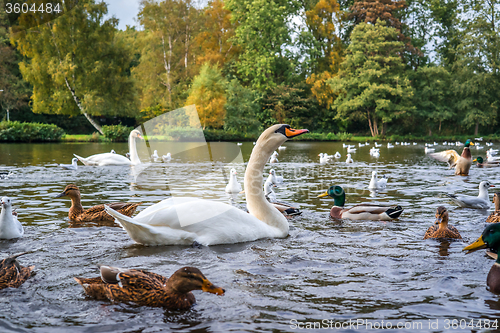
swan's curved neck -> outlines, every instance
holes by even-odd
[[[133,165],[140,164],[141,162],[138,155],[137,150],[135,136],[132,135],[132,132],[129,137],[129,147],[130,159]]]
[[[249,213],[270,226],[277,228],[285,234],[288,234],[289,225],[285,217],[267,201],[263,192],[263,177],[262,177],[265,165],[272,153],[281,143],[278,145],[271,144],[264,139],[260,138],[259,139],[254,147],[247,166],[245,173],[244,181],[247,206]]]

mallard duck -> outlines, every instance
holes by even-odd
[[[484,161],[483,158],[480,156],[473,160],[473,162],[477,162],[476,166],[479,167],[483,168],[492,167],[496,167],[500,166],[500,161],[494,161],[492,162],[488,161]]]
[[[226,185],[225,192],[228,193],[232,193],[236,194],[241,192],[242,190],[242,188],[237,179],[237,173],[235,169],[233,167],[230,171],[230,175],[228,184]]]
[[[36,266],[22,267],[19,263],[16,258],[27,253],[28,252],[24,252],[19,254],[10,256],[4,259],[0,263],[0,290],[8,287],[17,288],[25,282],[31,275],[31,273]]]
[[[388,179],[385,176],[385,175],[380,179],[377,178],[377,171],[372,171],[372,177],[368,187],[368,189],[375,191],[376,190],[383,190],[386,188]]]
[[[343,208],[345,203],[345,192],[341,186],[335,185],[337,186],[332,186],[324,193],[318,196],[318,198],[328,196],[332,197],[334,200],[334,205],[331,209],[330,216],[335,219],[367,220],[383,220],[385,221],[395,219],[399,217],[403,211],[403,209],[400,205],[394,206],[386,206],[370,204],[362,204],[356,205],[350,208]]]
[[[470,168],[472,164],[472,158],[469,146],[474,145],[469,138],[464,144],[464,148],[460,156],[455,150],[448,150],[430,154],[428,155],[442,162],[447,162],[450,168],[455,167],[455,175],[468,176]]]
[[[491,224],[486,227],[479,238],[473,243],[465,247],[462,251],[468,251],[467,254],[478,250],[488,248],[493,250],[497,252],[500,248],[500,224],[494,223],[496,224]],[[487,286],[489,287],[490,291],[496,294],[500,294],[500,261],[497,255],[496,260],[489,272],[487,278]],[[489,254],[490,256],[495,257],[494,255]]]
[[[72,164],[59,164],[59,166],[65,169],[70,170],[76,170],[78,169],[78,165],[77,164],[78,160],[77,158],[73,158],[72,160]]]
[[[140,133],[138,130],[134,130],[130,133],[128,141],[129,147],[130,159],[122,155],[114,153],[105,153],[93,155],[86,158],[84,158],[75,154],[73,155],[77,158],[85,165],[92,166],[121,165],[136,165],[141,163],[137,151],[136,143],[135,138],[143,139]]]
[[[114,221],[114,218],[107,214],[103,204],[94,206],[84,210],[81,204],[81,197],[79,189],[75,184],[69,184],[62,193],[56,196],[56,198],[67,196],[71,198],[72,204],[69,210],[69,219],[72,221],[83,222],[87,222],[94,221],[92,222],[105,221]],[[127,216],[131,216],[142,202],[138,203],[123,203],[112,203],[107,205]]]
[[[479,185],[479,196],[475,197],[464,195],[444,194],[448,197],[455,203],[459,206],[464,208],[485,209],[490,209],[490,203],[488,193],[488,189],[495,186],[491,185],[488,181],[482,181]]]
[[[500,192],[495,192],[493,198],[493,202],[495,206],[495,211],[490,214],[486,220],[486,222],[492,223],[496,223],[500,222]]]
[[[115,217],[133,240],[144,245],[191,245],[195,243],[202,245],[230,244],[251,241],[264,238],[283,238],[288,235],[289,227],[287,219],[266,200],[262,187],[262,176],[265,165],[274,150],[287,140],[310,131],[305,129],[299,130],[292,129],[289,125],[279,124],[266,129],[260,136],[253,150],[248,162],[244,178],[244,186],[249,214],[233,206],[220,202],[196,198],[182,197],[169,198],[147,208],[132,219],[116,211],[110,207],[106,207],[107,212]]]
[[[433,238],[443,238],[462,239],[462,238],[458,230],[454,227],[448,224],[449,217],[447,209],[443,206],[438,206],[435,216],[436,218],[435,224],[429,228],[425,234],[424,239]]]
[[[191,291],[196,290],[200,290],[219,295],[223,295],[225,290],[212,284],[203,274],[199,269],[192,267],[184,267],[178,270],[169,278],[154,273],[141,270],[132,269],[128,270],[109,266],[100,266],[100,277],[90,278],[83,278],[75,277],[74,279],[83,287],[86,294],[99,300],[110,300],[114,302],[128,302],[143,306],[160,307],[164,307],[173,310],[182,310],[190,308],[195,302],[195,298]]]
[[[1,205],[2,207],[0,215],[0,239],[12,239],[22,237],[24,234],[24,230],[22,224],[18,220],[16,212],[12,211],[12,203],[10,197],[3,197],[1,200]]]

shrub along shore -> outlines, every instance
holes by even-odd
[[[119,125],[107,126],[103,126],[104,136],[95,133],[91,134],[73,135],[65,134],[63,129],[51,124],[10,122],[0,122],[0,142],[42,142],[46,141],[51,142],[57,141],[64,142],[126,142],[129,134],[133,128]],[[359,136],[344,132],[338,133],[323,133],[313,132],[298,137],[293,141],[311,141],[372,142],[376,141],[383,142],[436,142],[441,143],[445,141],[455,142],[456,141],[464,142],[468,139],[476,139],[471,135],[437,135],[429,136],[395,135],[383,137]],[[245,133],[229,131],[209,129],[204,129],[203,134],[206,141],[218,141],[241,142],[256,141],[260,133]],[[198,141],[203,139],[201,130],[176,128],[170,128],[165,130],[165,135],[158,135],[148,136],[147,139],[153,141],[159,140],[180,141]],[[493,141],[500,142],[500,134],[491,134],[483,137],[484,142]]]

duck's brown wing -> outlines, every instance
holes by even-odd
[[[82,286],[86,294],[90,296],[99,300],[105,300],[109,299],[106,284],[102,281],[101,277],[89,278],[83,278],[75,277],[74,279]]]
[[[486,222],[491,223],[496,223],[500,222],[500,212],[495,212],[491,214],[490,214],[486,220]]]
[[[22,253],[7,257],[0,262],[0,289],[3,289],[7,287],[12,287],[17,288],[28,279],[31,274],[31,272],[34,268],[34,266],[24,267],[20,265],[16,258],[27,253],[27,252]]]
[[[109,299],[121,302],[132,302],[140,305],[151,306],[162,306],[165,299],[165,288],[166,278],[159,279],[157,274],[152,273],[140,270],[122,270],[115,274],[117,268],[106,266],[101,266],[101,277],[107,281],[106,289],[109,295]]]
[[[439,228],[437,225],[432,225],[434,226],[429,227],[424,236],[424,239],[432,238],[436,238],[434,236]]]
[[[105,208],[103,204],[91,207],[87,209],[81,214],[80,214],[76,220],[80,222],[93,221],[114,221],[113,217],[106,213]],[[111,203],[106,205],[119,212],[125,215],[130,216],[134,213],[138,205],[142,203],[127,203],[119,202],[117,203]]]

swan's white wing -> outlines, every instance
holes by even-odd
[[[104,153],[92,155],[86,158],[84,158],[75,154],[73,155],[76,157],[85,165],[97,166],[116,165],[132,165],[131,161],[127,158],[125,156],[113,153]]]
[[[203,245],[230,244],[255,240],[264,238],[284,237],[288,234],[266,224],[250,214],[224,203],[194,198],[171,198],[149,207],[132,219],[117,212],[108,207],[106,209],[109,214],[115,217],[118,222],[124,227],[131,238],[140,243],[147,245],[184,245],[193,240]],[[161,239],[161,243],[157,242]]]
[[[454,150],[448,150],[435,153],[433,153],[428,155],[439,161],[448,163],[449,166],[452,167],[456,164],[460,157],[460,155]]]

